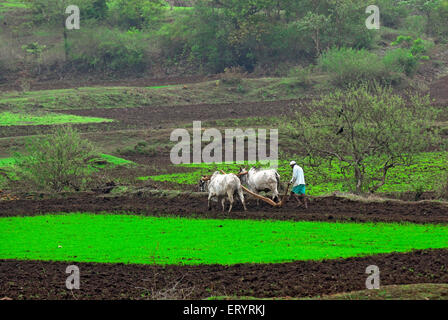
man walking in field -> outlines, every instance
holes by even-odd
[[[290,161],[290,165],[293,171],[292,178],[290,182],[293,186],[291,193],[297,201],[298,203],[297,207],[299,207],[303,204],[306,210],[308,208],[307,199],[305,193],[305,181],[303,169],[294,161]]]

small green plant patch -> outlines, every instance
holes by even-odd
[[[25,9],[28,7],[27,4],[24,3],[20,1],[10,0],[4,0],[0,2],[0,12],[4,12],[19,9]]]
[[[86,262],[155,264],[181,264],[190,265],[205,264],[276,263],[300,260],[316,260],[344,258],[394,252],[407,252],[415,249],[448,248],[448,225],[428,225],[388,223],[342,223],[277,221],[197,219],[158,217],[146,217],[131,215],[102,215],[74,213],[59,215],[46,215],[31,217],[8,217],[0,218],[0,259],[44,260]]]
[[[32,114],[26,113],[2,112],[0,115],[0,126],[35,125],[49,125],[85,123],[95,123],[108,122],[112,122],[115,120],[110,119],[91,117],[86,117],[74,115],[51,113]]]
[[[103,160],[107,162],[109,166],[135,166],[136,164],[132,161],[121,158],[114,156],[106,154],[102,154],[99,156],[101,160]]]
[[[16,159],[12,157],[8,158],[0,158],[0,168],[7,168],[12,166],[16,163]]]
[[[0,104],[8,106],[14,110],[25,110],[36,105],[40,105],[43,110],[63,110],[78,109],[128,107],[134,107],[144,105],[154,101],[148,95],[159,89],[169,89],[175,85],[169,85],[167,86],[158,86],[142,88],[128,87],[84,87],[73,89],[63,89],[45,90],[22,92],[8,92],[2,95],[0,99]]]

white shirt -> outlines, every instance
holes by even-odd
[[[303,169],[298,165],[296,163],[293,168],[293,173],[291,181],[292,184],[293,182],[293,187],[301,184],[305,185],[305,181]]]

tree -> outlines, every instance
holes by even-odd
[[[149,27],[160,18],[163,11],[163,7],[167,4],[162,0],[114,0],[111,5],[109,15],[112,19],[112,22],[118,23],[123,27],[127,29],[133,28],[142,29]]]
[[[94,154],[94,149],[91,143],[87,139],[82,139],[77,131],[70,126],[58,126],[48,137],[39,139],[35,138],[29,141],[26,150],[25,154],[16,154],[17,160],[18,176],[31,183],[36,187],[40,189],[48,189],[58,192],[66,190],[80,190],[90,174],[89,162],[88,161]]]
[[[43,22],[61,28],[64,44],[64,48],[65,60],[68,61],[70,48],[68,38],[68,31],[66,27],[66,19],[70,15],[66,13],[66,8],[71,5],[75,5],[79,7],[82,21],[89,19],[100,19],[105,17],[107,10],[106,0],[29,0],[25,0],[28,2],[33,14],[32,16],[35,23],[39,23]]]
[[[68,58],[69,49],[67,32],[65,23],[67,16],[65,13],[65,10],[69,5],[74,4],[69,0],[26,0],[30,3],[30,7],[33,13],[33,19],[37,22],[41,22],[43,21],[50,24],[62,26],[62,32],[64,43],[64,49],[65,59],[67,62]]]
[[[401,2],[407,5],[414,10],[425,15],[427,21],[426,26],[426,33],[436,35],[443,39],[447,39],[448,27],[447,21],[448,17],[448,0],[405,0]]]
[[[25,55],[25,65],[29,65],[29,69],[31,69],[34,64],[37,68],[37,72],[39,75],[41,70],[42,56],[43,52],[47,49],[46,45],[41,45],[37,42],[33,42],[26,45],[22,45],[22,50],[24,51]]]
[[[429,97],[415,95],[404,98],[393,93],[390,87],[385,88],[375,84],[371,85],[364,84],[345,90],[338,90],[312,102],[310,117],[298,112],[287,128],[307,153],[313,157],[335,159],[353,175],[354,189],[357,193],[367,191],[374,192],[386,183],[387,173],[391,168],[401,165],[407,166],[413,163],[415,154],[424,150],[438,141],[439,137],[438,132],[432,126],[437,113],[430,105]]]
[[[328,29],[330,25],[329,24],[330,19],[327,16],[320,14],[319,15],[311,12],[308,12],[305,16],[296,23],[299,32],[303,32],[308,35],[308,33],[314,44],[315,55],[318,56],[321,54],[322,50],[321,44],[322,30]]]

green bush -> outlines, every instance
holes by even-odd
[[[428,1],[424,4],[426,11],[428,19],[427,29],[429,34],[434,35],[439,38],[439,40],[448,41],[448,0],[434,0],[432,1]]]
[[[35,23],[46,23],[53,25],[62,26],[62,22],[64,22],[67,16],[64,9],[70,5],[75,5],[79,7],[83,22],[87,19],[101,19],[105,17],[107,11],[106,0],[33,0],[24,0],[29,3],[29,7],[33,13],[32,18]]]
[[[429,59],[425,54],[429,45],[424,43],[422,39],[418,38],[414,40],[409,36],[399,36],[396,41],[393,42],[392,45],[399,45],[402,47],[390,51],[384,56],[383,61],[388,70],[405,73],[408,76],[413,76],[417,70],[419,65],[419,61]]]
[[[399,1],[383,0],[377,0],[376,4],[380,9],[381,29],[383,26],[388,27],[397,28],[400,24],[403,18],[407,16],[410,10],[404,4],[404,0],[403,2]]]
[[[88,160],[94,155],[94,149],[92,145],[88,140],[82,139],[77,131],[70,126],[59,126],[48,136],[44,138],[35,138],[30,140],[27,145],[25,154],[16,154],[17,161],[16,164],[18,177],[40,190],[49,190],[58,192],[70,190],[82,190],[88,181],[91,171]]]
[[[427,24],[427,18],[424,16],[416,15],[412,15],[407,17],[406,17],[403,22],[403,26],[407,31],[411,32],[416,35],[420,35],[424,33],[425,31],[425,27]]]
[[[115,25],[118,25],[123,28],[128,29],[134,27],[140,29],[151,27],[161,17],[165,3],[164,1],[160,0],[110,0],[107,4],[109,9],[108,16],[109,22]]]
[[[408,49],[399,48],[394,50],[387,52],[383,59],[384,63],[388,69],[397,72],[405,73],[406,75],[410,75],[414,74],[418,66],[418,62]]]
[[[225,68],[224,73],[223,72],[220,76],[220,80],[225,84],[230,85],[241,85],[243,78],[247,76],[247,73],[240,67],[241,68],[236,67],[233,67],[229,68]]]
[[[148,42],[145,34],[134,30],[134,31],[123,32],[117,29],[100,29],[95,31],[88,28],[80,30],[79,35],[75,38],[71,39],[70,46],[70,61],[77,70],[90,71],[88,70],[118,72],[143,72],[149,67],[149,59],[146,53]]]
[[[344,86],[365,81],[372,81],[376,80],[382,82],[388,80],[388,74],[382,61],[377,55],[364,49],[358,50],[350,48],[332,48],[323,53],[318,60],[318,67],[329,73],[333,84],[340,86]]]
[[[311,76],[313,67],[311,64],[310,66],[303,68],[305,67],[298,66],[291,69],[288,73],[288,77],[290,77],[296,79],[302,86],[307,87],[311,85],[312,83]]]

